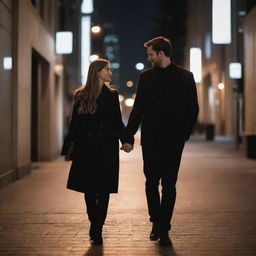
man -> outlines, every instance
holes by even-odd
[[[157,37],[143,44],[147,49],[148,60],[152,63],[152,67],[140,73],[138,83],[136,98],[134,104],[124,135],[122,149],[129,153],[133,149],[134,139],[134,135],[137,131],[141,123],[141,141],[144,165],[144,172],[146,179],[146,194],[150,221],[153,223],[150,235],[150,240],[159,240],[160,245],[172,245],[168,233],[171,228],[170,224],[173,212],[176,196],[176,184],[180,162],[184,144],[189,138],[197,118],[199,109],[198,107],[196,87],[192,73],[172,63],[170,57],[172,48],[169,39],[162,37]],[[160,198],[158,187],[160,182],[162,187],[162,197]]]

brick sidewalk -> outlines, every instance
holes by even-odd
[[[110,204],[108,217],[104,229],[104,245],[91,247],[88,238],[88,222],[85,212],[83,195],[73,191],[65,189],[69,163],[65,163],[61,158],[49,163],[35,163],[32,174],[8,186],[0,191],[0,256],[15,255],[33,255],[56,256],[60,255],[125,256],[141,255],[180,256],[256,256],[256,161],[246,159],[242,154],[237,152],[229,142],[206,142],[200,139],[195,139],[186,145],[183,156],[177,187],[177,199],[173,221],[173,229],[171,233],[174,248],[163,248],[158,246],[157,242],[152,242],[147,239],[151,226],[148,220],[144,190],[144,180],[140,148],[138,144],[133,152],[129,154],[121,153],[121,164],[119,194],[112,195]]]

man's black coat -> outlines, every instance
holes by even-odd
[[[142,146],[153,145],[167,145],[174,140],[188,140],[191,134],[197,118],[199,109],[198,105],[196,87],[192,73],[176,65],[171,63],[168,67],[164,68],[154,67],[141,72],[139,77],[136,98],[122,141],[133,144],[134,140],[133,136],[136,132],[141,123],[141,142]]]

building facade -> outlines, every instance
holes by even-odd
[[[9,183],[18,179],[31,172],[33,162],[51,160],[58,156],[63,139],[63,128],[65,121],[65,116],[63,112],[65,85],[63,81],[70,64],[64,64],[68,61],[61,55],[55,54],[55,35],[56,31],[60,30],[61,5],[63,5],[63,1],[53,0],[0,0],[0,37],[1,38],[0,57],[1,64],[0,71],[0,88],[1,106],[0,116],[2,120],[1,125],[0,142],[0,187],[6,186]],[[12,67],[8,69],[4,65],[5,57],[11,57],[12,61]],[[80,14],[80,7],[76,13]],[[75,79],[71,77],[71,81]]]
[[[256,43],[255,30],[256,23],[255,12],[256,1],[231,0],[231,44],[212,44],[212,1],[208,0],[193,0],[188,2],[187,36],[186,59],[186,66],[189,70],[190,62],[190,57],[189,52],[192,47],[197,47],[201,49],[202,53],[202,74],[201,82],[197,83],[198,95],[200,110],[198,121],[199,131],[203,129],[207,133],[212,126],[214,135],[222,135],[229,136],[237,146],[242,145],[248,150],[248,141],[251,142],[256,134],[256,126],[253,102],[255,98],[256,89],[255,72],[253,68],[253,63],[255,63],[255,47]],[[231,79],[229,73],[229,64],[233,62],[241,63],[243,68],[242,79]],[[256,140],[255,142],[255,153],[256,151]]]

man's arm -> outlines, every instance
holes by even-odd
[[[140,73],[138,81],[138,85],[134,105],[129,118],[128,122],[121,140],[123,145],[125,143],[133,145],[134,143],[134,136],[137,131],[142,119],[144,112],[144,107],[145,99],[144,101],[143,81],[143,77]]]

